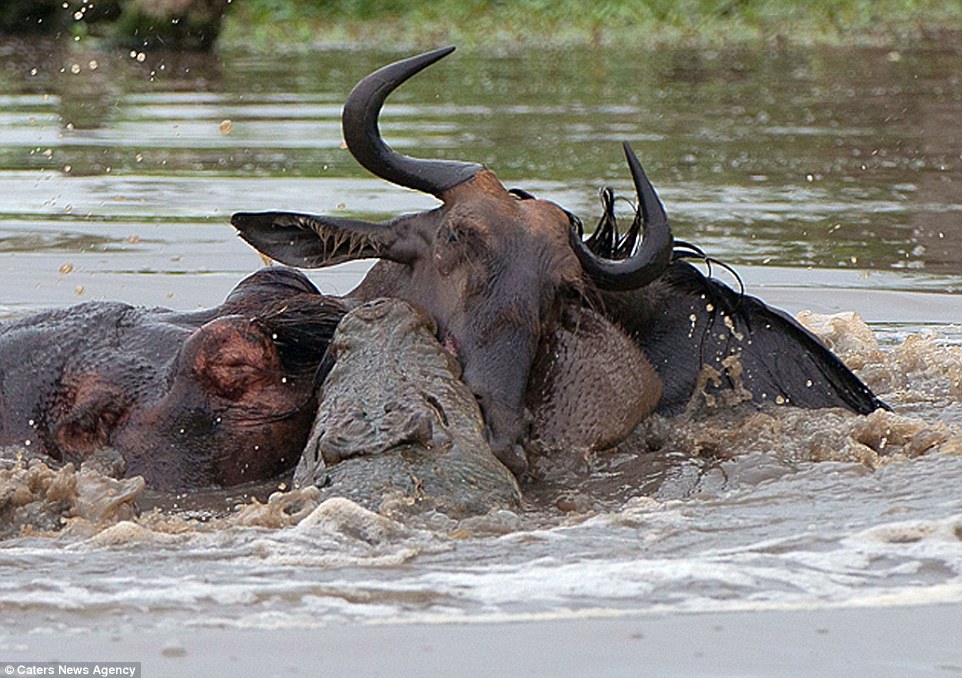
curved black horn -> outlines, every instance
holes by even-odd
[[[641,246],[631,257],[621,260],[613,260],[599,257],[588,248],[575,228],[569,232],[569,240],[585,272],[602,290],[624,291],[641,287],[650,283],[660,275],[670,263],[673,246],[673,238],[665,211],[640,163],[626,141],[623,145],[644,220],[644,230]]]
[[[342,130],[347,147],[358,162],[374,174],[398,185],[411,188],[440,197],[441,193],[473,177],[481,168],[479,164],[455,161],[427,160],[408,157],[395,152],[382,140],[378,127],[378,117],[383,104],[389,94],[412,76],[454,51],[454,47],[446,47],[390,64],[367,76],[354,87],[344,106],[342,116]]]

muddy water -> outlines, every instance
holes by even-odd
[[[456,523],[436,514],[405,525],[338,500],[321,504],[313,492],[275,493],[272,485],[184,497],[151,497],[136,480],[114,481],[91,470],[51,469],[22,450],[0,469],[0,627],[5,634],[157,629],[181,632],[192,625],[267,629],[327,625],[346,620],[513,619],[658,611],[909,604],[962,600],[962,86],[962,54],[947,45],[900,51],[860,49],[691,51],[527,51],[500,55],[458,54],[396,94],[382,120],[392,145],[412,154],[483,161],[509,183],[553,199],[592,221],[601,183],[629,192],[618,141],[630,139],[668,207],[677,235],[738,268],[748,291],[801,316],[895,408],[864,419],[835,412],[749,412],[703,403],[678,420],[653,419],[637,432],[639,444],[659,448],[657,455],[603,454],[547,469],[548,483],[529,490],[528,507]],[[382,218],[432,205],[432,199],[370,179],[340,147],[339,106],[355,79],[395,55],[353,51],[255,58],[233,53],[210,59],[100,52],[54,45],[38,48],[0,43],[0,316],[92,299],[113,299],[185,309],[216,304],[260,259],[233,235],[226,218],[235,210],[283,208]],[[312,275],[323,291],[346,292],[365,270],[355,263]]]

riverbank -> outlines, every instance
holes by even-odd
[[[308,628],[265,630],[200,627],[166,631],[129,629],[95,636],[72,628],[61,633],[0,638],[4,662],[142,662],[142,676],[230,675],[235,676],[369,675],[430,677],[450,675],[454,669],[461,676],[519,675],[532,676],[585,675],[630,676],[831,676],[867,677],[938,676],[962,672],[962,649],[958,642],[962,604],[771,610],[734,612],[651,614],[612,618],[573,615],[566,619],[434,624],[347,624]]]
[[[705,46],[764,41],[782,44],[853,44],[900,45],[926,40],[944,41],[962,32],[962,5],[948,0],[838,0],[834,2],[791,3],[778,0],[743,0],[736,2],[704,0],[670,3],[647,0],[632,3],[627,0],[588,4],[576,0],[500,2],[482,0],[466,3],[453,0],[414,4],[390,0],[337,0],[321,3],[299,0],[251,0],[233,4],[227,18],[221,46],[250,49],[302,49],[343,45],[394,47],[399,48],[447,43],[490,48],[550,44],[554,46],[628,46],[688,43]]]

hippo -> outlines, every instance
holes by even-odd
[[[323,377],[322,358],[346,307],[340,300],[322,295],[301,272],[274,266],[254,273],[240,282],[221,305],[208,310],[181,312],[158,308],[140,308],[117,302],[90,302],[63,309],[47,310],[0,324],[0,446],[27,448],[60,462],[81,465],[110,448],[116,452],[109,474],[122,477],[143,476],[149,489],[182,491],[205,487],[223,487],[272,478],[295,467],[310,430],[316,408],[316,386]]]

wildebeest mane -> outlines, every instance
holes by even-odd
[[[278,351],[285,372],[295,376],[316,375],[322,363],[337,326],[347,311],[346,305],[338,299],[320,295],[300,295],[289,299],[285,300],[257,315],[254,320],[266,329]]]
[[[620,323],[646,353],[665,383],[665,393],[658,411],[675,415],[686,408],[692,396],[690,385],[705,368],[716,371],[714,389],[746,389],[756,403],[792,404],[808,408],[844,406],[863,414],[879,408],[888,409],[818,338],[787,314],[746,293],[742,279],[732,266],[711,256],[693,244],[675,240],[670,266],[650,288],[624,293],[592,292],[590,305]],[[629,256],[638,245],[638,209],[631,201],[614,195],[607,187],[601,191],[603,214],[594,232],[585,242],[599,256],[614,259]],[[616,202],[627,202],[634,210],[633,227],[621,235],[614,209]],[[737,291],[713,276],[713,265],[728,271],[737,282]],[[573,228],[584,231],[578,218],[569,214]],[[706,266],[705,274],[690,263],[696,260]]]

